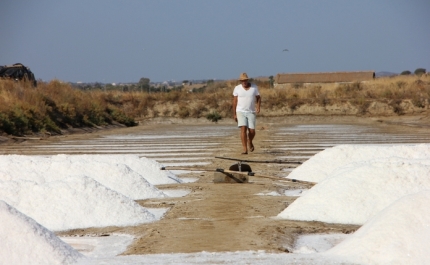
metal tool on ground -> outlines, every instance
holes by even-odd
[[[213,178],[214,183],[248,183],[249,181],[249,177],[248,173],[252,173],[249,165],[245,164],[240,165],[241,172],[237,169],[238,165],[236,164],[232,166],[227,170],[221,169],[209,169],[187,168],[170,168],[166,169],[166,167],[161,167],[161,170],[178,170],[197,171],[201,171],[214,172],[214,180]]]
[[[257,173],[250,171],[237,171],[228,169],[223,169],[219,168],[215,169],[209,169],[187,168],[170,168],[162,167],[161,170],[178,170],[197,171],[201,171],[214,172],[215,179],[214,177],[214,182],[219,183],[244,183],[249,182],[249,176],[256,177],[267,178],[280,181],[294,182],[299,183],[310,185],[314,185],[318,183],[289,178],[283,177],[278,177],[265,175]]]
[[[216,156],[215,158],[230,160],[237,161],[237,164],[232,164],[234,165],[230,166],[229,170],[234,172],[235,174],[242,175],[247,171],[248,172],[248,176],[256,176],[280,180],[286,181],[299,182],[314,185],[315,183],[303,181],[299,181],[294,179],[282,178],[270,176],[263,175],[259,174],[255,175],[256,174],[252,172],[250,165],[243,163],[245,162],[258,163],[266,163],[289,164],[302,164],[302,162],[296,161],[269,160],[262,161],[260,160],[246,160],[226,157],[222,157]],[[214,182],[217,182],[215,181],[221,179],[222,175],[215,173],[214,176],[215,174]],[[225,174],[226,174],[229,172],[225,170],[221,171]],[[231,171],[230,174],[234,174]],[[220,173],[219,169],[217,169]]]
[[[276,160],[246,160],[233,158],[225,157],[221,157],[217,156],[214,158],[229,160],[237,161],[241,162],[258,163],[269,163],[286,164],[302,164],[303,162],[298,161],[294,161]]]

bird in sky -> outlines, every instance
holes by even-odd
[[[284,49],[283,51],[288,51],[288,49]]]

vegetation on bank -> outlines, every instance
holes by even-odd
[[[378,78],[371,81],[364,82],[342,83],[318,84],[292,84],[288,87],[284,89],[276,91],[272,90],[266,96],[264,101],[266,107],[279,107],[288,102],[289,109],[294,110],[305,104],[324,106],[343,103],[348,103],[360,109],[358,115],[365,115],[372,102],[379,102],[388,104],[392,109],[395,114],[403,115],[402,103],[407,100],[411,102],[416,108],[425,108],[429,106],[430,102],[430,79],[427,75],[415,76],[402,76]]]
[[[35,133],[56,133],[60,134],[62,129],[85,127],[103,126],[117,122],[129,126],[137,125],[133,118],[125,114],[120,104],[109,94],[98,92],[85,92],[80,90],[74,89],[69,85],[56,80],[46,83],[40,83],[37,88],[33,87],[29,82],[17,82],[10,80],[0,80],[0,132],[12,135],[20,136]]]
[[[101,126],[118,123],[128,126],[133,126],[137,124],[137,120],[159,117],[196,118],[205,118],[214,122],[232,116],[232,91],[237,81],[208,82],[200,87],[191,88],[184,86],[171,90],[154,92],[93,89],[82,90],[54,79],[48,83],[40,82],[36,89],[29,83],[6,80],[0,80],[0,133],[19,136],[37,133],[55,133],[60,134],[63,129],[72,128]],[[323,106],[347,102],[361,110],[357,114],[364,115],[371,102],[377,101],[387,103],[397,115],[403,114],[401,102],[408,99],[418,108],[428,108],[430,100],[430,79],[427,75],[417,76],[400,75],[395,77],[378,78],[372,81],[358,83],[330,84],[292,84],[288,87],[281,89],[273,89],[270,80],[263,81],[253,80],[259,87],[262,98],[262,110],[279,110],[290,114],[305,104]]]

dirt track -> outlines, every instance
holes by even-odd
[[[256,194],[277,191],[280,195],[286,190],[310,188],[310,185],[254,177],[250,177],[250,183],[236,184],[213,183],[213,172],[189,173],[185,177],[197,177],[197,181],[192,183],[161,185],[156,187],[163,189],[188,189],[192,191],[186,196],[178,198],[156,199],[138,201],[141,205],[150,208],[171,208],[161,221],[134,227],[112,227],[77,230],[57,233],[61,235],[97,235],[113,233],[135,234],[137,238],[124,254],[177,253],[258,250],[265,250],[271,252],[290,252],[297,234],[308,233],[350,233],[356,230],[357,226],[281,220],[273,218],[294,201],[297,197],[281,196],[262,196]],[[218,141],[220,148],[211,150],[209,165],[195,167],[198,168],[226,168],[235,162],[214,157],[219,156],[268,161],[293,154],[295,149],[289,146],[283,149],[279,143],[289,143],[299,148],[302,153],[316,153],[321,143],[327,143],[329,138],[334,144],[355,142],[358,138],[353,135],[347,139],[338,140],[349,133],[343,131],[345,127],[340,127],[339,132],[333,131],[324,132],[312,131],[306,134],[300,133],[282,134],[282,130],[295,124],[309,125],[316,124],[319,130],[326,130],[326,125],[353,126],[360,128],[369,128],[369,134],[373,137],[358,143],[385,141],[385,142],[430,142],[427,119],[420,118],[398,119],[359,119],[352,121],[347,118],[338,119],[328,118],[303,117],[286,121],[282,119],[260,119],[254,143],[256,150],[248,155],[241,155],[240,141],[236,132],[227,136],[211,138],[211,141]],[[63,140],[75,141],[94,138],[104,135],[123,133],[131,134],[180,129],[191,134],[195,125],[179,124],[158,124],[154,123],[142,126],[101,132],[85,135],[76,135],[47,140],[44,144],[57,143]],[[250,163],[254,172],[262,172],[266,175],[287,176],[286,165],[259,163]],[[41,151],[33,141],[19,144],[2,145],[3,153],[37,154]],[[229,122],[218,126],[233,126]],[[207,125],[211,128],[218,129],[217,125]],[[381,141],[375,134],[384,137]]]

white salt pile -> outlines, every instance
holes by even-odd
[[[330,176],[335,169],[346,164],[378,158],[386,158],[395,157],[413,159],[430,159],[430,144],[411,144],[409,145],[341,145],[326,149],[315,155],[291,172],[288,177],[293,179],[304,180],[314,182],[319,182]]]
[[[417,145],[367,146],[344,146],[336,147],[323,151],[292,172],[288,177],[319,182],[277,216],[280,218],[310,221],[314,220],[331,223],[364,224],[361,228],[338,245],[320,256],[324,258],[342,259],[344,263],[363,264],[429,264],[429,259],[427,251],[430,246],[430,211],[428,206],[430,202],[430,145],[426,144]]]
[[[430,160],[417,159],[395,158],[377,159],[348,164],[333,171],[331,175],[308,191],[277,216],[286,219],[316,221],[331,223],[356,224],[362,225],[370,218],[401,197],[430,188]]]
[[[73,264],[83,259],[84,256],[62,241],[51,232],[14,208],[3,201],[0,201],[0,218],[1,222],[0,229],[0,264],[50,264],[54,265]]]
[[[168,196],[151,184],[140,174],[129,167],[126,162],[131,161],[131,165],[147,176],[156,179],[161,183],[174,181],[175,177],[171,177],[168,172],[164,172],[159,169],[157,174],[154,165],[159,165],[147,159],[140,159],[136,156],[108,155],[66,155],[46,156],[0,155],[0,198],[49,229],[57,231],[80,228],[114,226],[130,226],[155,221],[156,217],[145,208],[137,204],[134,200],[150,198],[160,198]],[[139,160],[142,165],[137,165]],[[145,167],[151,169],[145,171]]]
[[[428,252],[430,245],[430,190],[426,190],[421,192],[406,196],[391,205],[372,218],[352,235],[338,245],[326,252],[323,256],[337,256],[342,258],[346,262],[362,264],[430,264]]]
[[[121,154],[122,155],[82,155],[76,156],[60,155],[55,157],[64,157],[73,161],[81,160],[88,161],[95,161],[105,163],[114,163],[127,165],[131,169],[139,174],[146,180],[153,185],[166,184],[182,183],[183,181],[171,172],[167,170],[160,170],[163,165],[154,160],[144,157],[138,158],[140,157],[136,155],[126,154],[125,155]]]
[[[0,180],[9,180],[24,179],[33,181],[40,183],[58,180],[71,176],[86,176],[91,178],[111,189],[123,194],[135,200],[139,200],[143,199],[165,197],[166,195],[151,184],[140,174],[131,169],[127,164],[117,162],[122,159],[117,155],[96,156],[86,155],[59,155],[46,157],[40,156],[6,155],[0,157]],[[154,173],[153,164],[147,160],[142,160],[142,168],[149,167],[151,172],[145,175],[149,178]],[[171,178],[165,176],[164,180],[171,180]],[[157,170],[163,172],[155,177],[160,177],[164,172]],[[162,183],[164,181],[158,180]]]
[[[39,183],[25,180],[7,181],[0,181],[0,199],[5,201],[12,206],[28,216],[30,216],[43,226],[51,230],[57,231],[80,228],[114,226],[130,226],[155,221],[155,216],[146,209],[138,204],[133,200],[117,192],[107,188],[89,177],[69,177],[58,181]]]

